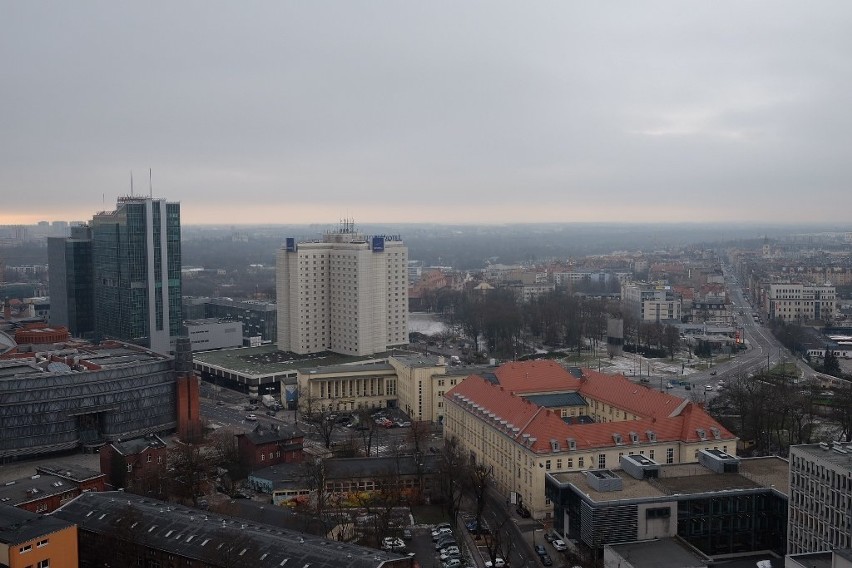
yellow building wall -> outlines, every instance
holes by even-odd
[[[35,567],[41,562],[48,559],[50,568],[78,568],[78,550],[77,527],[73,526],[66,529],[38,537],[32,540],[9,547],[9,568],[25,568],[31,566]]]

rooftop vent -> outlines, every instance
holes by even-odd
[[[595,491],[602,492],[620,491],[622,488],[622,479],[613,472],[609,470],[595,470],[587,472],[586,477],[588,483]]]
[[[660,468],[658,463],[643,455],[635,454],[631,454],[626,456],[620,456],[620,464],[622,469],[633,478],[641,480],[651,478],[659,478]]]
[[[700,464],[717,473],[738,473],[740,459],[717,449],[704,449],[699,451],[698,460]]]

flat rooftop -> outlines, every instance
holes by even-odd
[[[370,361],[385,361],[389,356],[400,357],[406,356],[408,352],[398,350],[364,356],[348,356],[330,352],[307,355],[300,355],[279,350],[275,344],[256,347],[249,347],[193,353],[193,361],[250,376],[266,375],[310,369],[331,368],[337,366]]]
[[[618,491],[599,492],[592,488],[583,472],[565,472],[550,475],[561,484],[572,484],[594,502],[606,502],[618,500],[649,499],[673,495],[685,495],[765,488],[772,488],[786,495],[789,495],[788,477],[788,461],[777,457],[758,458],[742,459],[740,463],[740,473],[732,473],[724,474],[716,473],[697,463],[666,465],[660,465],[660,478],[653,480],[638,480],[621,470],[614,471],[622,480],[622,489]]]
[[[802,454],[825,461],[842,468],[852,471],[852,444],[845,443],[840,445],[846,453],[841,453],[832,449],[832,444],[828,444],[828,449],[824,449],[818,444],[809,444],[792,446],[789,450]]]
[[[647,541],[641,541],[607,546],[622,557],[629,560],[631,566],[635,568],[681,568],[685,567],[696,568],[708,566],[707,559],[698,554],[685,545],[673,538],[664,538]]]
[[[50,356],[47,360],[36,360],[35,353],[28,353],[26,357],[0,359],[0,379],[9,378],[30,378],[88,372],[86,370],[72,369],[72,365],[79,363],[91,370],[103,370],[169,360],[171,358],[141,348],[121,343],[112,342],[104,345],[94,345],[86,344],[41,352]]]

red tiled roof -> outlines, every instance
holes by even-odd
[[[734,436],[694,403],[632,383],[622,375],[608,375],[583,368],[584,380],[579,380],[557,364],[549,361],[507,363],[494,371],[500,383],[494,384],[478,375],[469,376],[446,394],[446,398],[502,428],[521,444],[532,437],[531,449],[539,454],[552,452],[551,440],[557,441],[561,450],[567,449],[567,439],[573,439],[578,450],[617,446],[613,434],[619,434],[625,447],[631,447],[631,433],[638,434],[640,442],[649,442],[647,431],[652,431],[658,442],[686,441],[697,442],[701,440],[698,430],[703,429],[707,440],[714,440],[713,428],[718,429],[720,440],[733,441]],[[558,414],[530,402],[518,395],[529,392],[578,392],[584,396],[601,401],[638,415],[642,419],[590,424],[567,425]]]
[[[577,391],[581,383],[580,379],[572,375],[556,362],[547,360],[536,360],[538,361],[517,362],[507,363],[497,368],[494,372],[498,378],[500,385],[511,391],[522,393],[561,392],[570,391]]]

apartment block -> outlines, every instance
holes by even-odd
[[[391,346],[408,344],[408,252],[399,236],[368,236],[355,230],[353,223],[345,221],[337,231],[325,234],[320,242],[298,242],[288,237],[285,247],[279,250],[277,262],[278,349],[303,354],[331,351],[347,355],[365,355],[384,352]]]

